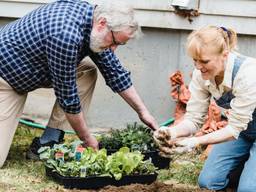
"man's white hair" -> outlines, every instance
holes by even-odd
[[[138,36],[140,32],[140,28],[136,19],[135,18],[134,14],[134,10],[132,6],[123,2],[120,1],[122,0],[105,0],[100,2],[95,9],[94,14],[94,18],[97,22],[100,18],[105,18],[107,22],[107,24],[110,30],[117,31],[124,31],[129,30],[130,33],[131,31],[131,38],[137,37]]]

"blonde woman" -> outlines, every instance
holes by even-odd
[[[187,42],[187,48],[189,55],[194,61],[195,68],[190,86],[191,98],[188,103],[184,120],[173,128],[162,127],[153,134],[157,143],[158,142],[163,153],[169,154],[175,152],[186,152],[198,145],[215,144],[199,176],[199,183],[200,187],[212,190],[223,190],[229,185],[229,174],[238,167],[245,164],[241,174],[238,187],[238,192],[248,192],[256,190],[256,124],[256,78],[255,74],[256,70],[256,59],[244,56],[234,51],[237,41],[237,36],[234,30],[222,27],[208,26],[190,33]],[[195,131],[201,127],[204,121],[211,99],[215,100],[219,106],[230,110],[227,116],[228,122],[226,127],[212,133],[198,137],[190,137]],[[177,148],[171,149],[172,143],[176,143]],[[179,137],[185,137],[187,138],[178,140]]]

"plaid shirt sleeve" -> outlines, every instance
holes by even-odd
[[[115,55],[110,49],[108,49],[100,53],[92,53],[90,56],[91,58],[95,63],[97,65],[103,76],[107,85],[115,92],[121,92],[127,89],[131,86],[132,86],[132,82],[130,76],[130,72],[124,69],[119,60]]]
[[[71,37],[64,34],[60,34],[56,35],[48,36],[46,43],[46,48],[48,63],[49,68],[53,86],[58,102],[65,112],[75,114],[81,112],[80,100],[78,94],[76,82],[76,72],[77,62],[78,48],[77,44],[73,41]]]

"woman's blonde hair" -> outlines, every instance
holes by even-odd
[[[232,29],[228,28],[212,26],[207,26],[197,30],[193,31],[188,37],[187,42],[187,50],[189,55],[193,58],[201,58],[202,54],[202,51],[206,49],[211,49],[212,53],[218,54],[222,54],[224,50],[232,51],[236,48],[237,40],[237,36],[236,32]]]

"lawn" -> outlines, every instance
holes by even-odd
[[[20,124],[15,135],[7,160],[4,166],[0,171],[0,192],[27,192],[25,191],[34,192],[77,192],[78,190],[68,190],[50,180],[46,177],[43,163],[39,161],[33,161],[25,159],[25,154],[28,147],[34,137],[42,134],[42,130],[29,127]],[[118,187],[109,186],[99,190],[101,192],[116,192],[114,191],[123,192],[130,192],[135,191],[152,192],[156,191],[166,192],[164,191],[183,192],[203,191],[204,190],[199,190],[196,184],[197,178],[203,163],[199,158],[199,153],[195,152],[185,155],[172,157],[173,159],[169,170],[160,170],[159,173],[158,181],[150,185],[141,185],[137,184],[116,188]],[[65,140],[72,140],[77,137],[74,135],[67,135],[66,133]],[[90,190],[80,190],[85,192]]]

